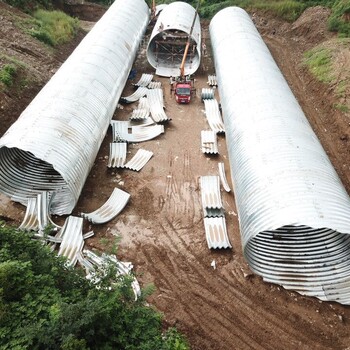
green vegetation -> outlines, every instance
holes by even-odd
[[[350,108],[346,105],[338,103],[337,103],[333,105],[334,107],[335,108],[341,111],[341,112],[348,113],[350,110]]]
[[[6,86],[8,87],[12,86],[14,78],[16,74],[17,68],[14,64],[5,64],[0,71],[0,82]]]
[[[312,74],[321,82],[330,83],[334,78],[332,74],[331,50],[324,48],[317,47],[304,53],[304,62],[308,67]]]
[[[24,63],[14,58],[7,55],[0,55],[0,61],[3,65],[0,69],[0,90],[4,90],[13,86],[15,82],[19,84],[17,85],[21,88],[28,84],[28,80],[25,73],[23,78],[18,81],[17,77],[21,74],[18,72],[23,71],[27,68]]]
[[[336,0],[332,8],[332,13],[329,19],[328,25],[330,30],[338,32],[340,37],[350,37],[350,0]]]
[[[147,350],[185,350],[189,348],[182,336],[172,328],[163,334],[161,324],[161,315],[146,305],[145,298],[147,294],[144,290],[142,295],[135,303],[131,285],[131,277],[115,277],[115,271],[111,264],[107,274],[101,275],[97,286],[85,279],[81,272],[66,267],[64,259],[58,257],[39,241],[33,240],[31,236],[0,223],[0,346],[1,350],[24,349],[49,349],[73,350],[102,349]]]
[[[29,34],[41,41],[51,46],[54,46],[66,43],[73,39],[76,34],[77,30],[79,26],[79,21],[71,17],[60,11],[55,11],[37,10],[34,14],[35,21],[33,21],[34,26],[35,27],[29,30]]]
[[[37,9],[40,8],[51,9],[52,7],[52,1],[50,0],[5,0],[3,1],[10,5],[18,8],[27,13],[31,13]]]

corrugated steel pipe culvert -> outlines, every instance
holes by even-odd
[[[225,125],[229,157],[245,257],[253,271],[262,276],[265,281],[272,282],[305,295],[314,296],[322,300],[335,301],[344,304],[350,304],[350,199],[339,178],[288,85],[247,13],[238,7],[231,7],[221,11],[211,20],[210,33]]]
[[[105,135],[131,68],[142,37],[149,20],[149,10],[144,0],[117,0],[86,36],[81,43],[0,140],[0,191],[12,197],[13,200],[26,204],[27,199],[43,191],[57,191],[52,204],[51,212],[59,215],[71,213],[78,199],[86,179]]]
[[[180,67],[183,56],[183,51],[189,35],[195,14],[195,9],[187,3],[178,1],[170,4],[165,7],[160,14],[151,35],[147,50],[147,57],[149,62],[156,70],[157,75],[169,77],[172,76],[178,76],[180,73]],[[197,71],[200,65],[201,53],[201,33],[200,20],[197,13],[191,38],[191,43],[185,66],[185,74],[192,74]]]

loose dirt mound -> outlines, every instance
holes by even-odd
[[[326,39],[331,37],[332,35],[327,29],[327,21],[331,13],[331,9],[320,6],[310,8],[306,9],[300,17],[293,23],[292,27],[292,31],[295,36],[300,37],[307,41],[313,45]]]

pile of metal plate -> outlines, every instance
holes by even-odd
[[[220,181],[218,176],[201,176],[200,179],[201,196],[204,215],[204,223],[207,242],[209,249],[233,248],[229,240],[227,233],[224,210],[221,198],[220,187]]]
[[[150,110],[147,97],[143,97],[139,99],[139,104],[137,108],[138,109],[134,109],[131,116],[130,115],[130,120],[141,120],[149,118]]]
[[[203,101],[207,99],[214,99],[215,92],[214,89],[210,88],[202,88],[201,93],[201,100]]]
[[[85,218],[91,222],[95,224],[102,224],[107,222],[111,220],[117,216],[124,208],[128,202],[130,197],[130,194],[118,188],[114,188],[113,192],[109,198],[101,207],[94,211],[90,213],[81,213],[81,216]]]
[[[151,116],[152,118],[156,123],[163,122],[170,120],[167,115],[166,115],[164,110],[163,93],[162,89],[161,89],[155,88],[157,89],[149,89],[147,93],[148,102],[149,102]]]
[[[225,132],[225,127],[221,117],[220,108],[219,110],[219,105],[216,99],[206,99],[204,100],[205,108],[205,113],[210,127],[214,132],[219,133]]]
[[[125,97],[121,97],[121,101],[125,103],[130,103],[138,101],[141,97],[143,97],[147,95],[147,91],[148,91],[147,87],[141,86],[137,88],[137,89],[134,93],[130,95]]]
[[[121,168],[124,166],[126,159],[127,147],[127,143],[125,142],[112,142],[114,143],[110,143],[110,150],[109,161],[107,166],[110,168],[113,167],[117,168]]]
[[[151,83],[153,78],[153,74],[149,74],[143,73],[139,81],[137,83],[133,84],[138,87],[146,87]]]
[[[218,154],[218,150],[217,135],[214,131],[210,130],[202,130],[201,133],[201,140],[202,152],[206,154]]]
[[[146,86],[150,89],[161,89],[161,82],[150,82],[148,86]]]
[[[209,86],[216,86],[218,85],[216,75],[208,75],[208,80],[207,82]]]

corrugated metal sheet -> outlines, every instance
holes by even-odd
[[[217,133],[225,132],[225,127],[223,122],[221,116],[218,103],[216,99],[206,99],[204,100],[205,108],[205,112],[207,119],[209,125],[212,130]]]
[[[164,133],[164,126],[162,125],[152,125],[148,126],[135,126],[131,127],[132,132],[127,137],[127,141],[130,142],[136,143],[150,140],[158,136],[163,133]]]
[[[28,200],[26,212],[23,220],[20,226],[19,225],[19,230],[30,231],[38,231],[39,227],[37,212],[38,211],[37,206],[37,198],[35,197],[33,198],[28,198]]]
[[[209,86],[216,86],[218,85],[216,75],[208,75],[208,80],[207,82]]]
[[[226,192],[230,192],[231,190],[226,177],[224,164],[223,162],[219,162],[218,165],[219,175],[222,185]]]
[[[159,122],[163,122],[169,120],[168,116],[165,114],[164,107],[163,93],[162,89],[149,89],[147,94],[148,102],[150,107],[150,111],[152,119],[157,123]]]
[[[113,192],[109,198],[101,207],[94,211],[90,213],[81,213],[81,217],[82,216],[91,222],[95,224],[102,224],[107,222],[111,220],[117,216],[124,208],[128,202],[130,197],[130,194],[118,188],[114,188]]]
[[[130,120],[129,123],[129,127],[132,128],[134,126],[140,126],[144,127],[152,125],[156,125],[155,124],[152,118],[149,117],[145,119],[135,120]]]
[[[128,130],[129,126],[129,122],[127,121],[111,120],[110,124],[112,127],[112,138],[113,142],[120,142],[127,141]]]
[[[350,305],[350,199],[339,178],[288,85],[247,13],[240,8],[228,8],[219,12],[210,23],[210,33],[225,125],[229,157],[245,257],[253,270],[267,280],[304,294],[324,299]]]
[[[143,73],[139,81],[135,84],[133,85],[138,86],[147,87],[152,81],[153,77],[153,74],[149,74]]]
[[[174,36],[175,34],[184,36],[189,35],[191,27],[195,14],[195,9],[190,5],[184,2],[177,1],[166,6],[160,14],[153,30],[147,48],[147,57],[149,62],[156,70],[156,74],[164,76],[176,76],[180,75],[179,67],[182,59],[181,55],[178,56],[176,61],[174,62],[175,57],[170,51],[169,55],[169,59],[166,57],[157,57],[158,46],[156,44],[157,40],[164,40],[164,35]],[[185,75],[194,73],[199,68],[201,56],[201,30],[199,16],[197,15],[192,35],[192,39],[196,46],[193,59],[191,61],[189,56],[185,65]]]
[[[161,86],[161,82],[151,82],[150,84],[149,82],[148,88],[151,89],[161,89],[162,85]]]
[[[113,142],[115,143],[110,143],[110,150],[108,166],[109,168],[113,167],[120,168],[124,166],[126,159],[127,147],[127,143],[125,142],[119,142],[117,143]]]
[[[206,99],[214,99],[215,92],[214,89],[210,88],[202,88],[201,93],[201,97],[202,101]]]
[[[204,218],[204,222],[206,237],[207,242],[209,249],[220,249],[233,248],[229,240],[227,232],[226,223],[225,217],[219,217],[215,218],[209,217],[211,218]]]
[[[147,95],[148,88],[146,87],[141,86],[137,88],[137,89],[134,93],[130,95],[125,97],[121,97],[121,101],[125,103],[132,103],[137,101],[141,98]]]
[[[62,239],[59,249],[58,254],[60,256],[65,256],[68,260],[68,266],[75,266],[77,259],[77,254],[81,252],[83,248],[84,244],[83,233],[83,218],[73,216],[69,216],[66,220],[59,234]]]
[[[212,209],[220,209],[223,207],[221,199],[220,186],[220,181],[218,176],[201,176],[200,179],[200,183],[202,203],[203,208]]]
[[[139,120],[148,118],[150,113],[150,109],[147,97],[141,97],[139,101],[138,108],[133,110],[131,117],[130,115],[130,120]]]
[[[0,191],[23,203],[30,197],[44,190],[57,192],[51,207],[52,212],[59,215],[70,213],[74,207],[102,142],[128,76],[142,37],[149,20],[149,8],[143,0],[116,0],[102,18],[86,36],[72,54],[0,140]]]
[[[124,166],[124,168],[127,168],[136,171],[140,171],[147,163],[151,158],[153,156],[153,152],[142,149],[139,149],[131,160],[127,162]]]
[[[202,130],[201,133],[201,138],[202,152],[208,154],[218,154],[217,134],[214,131],[210,130]]]

